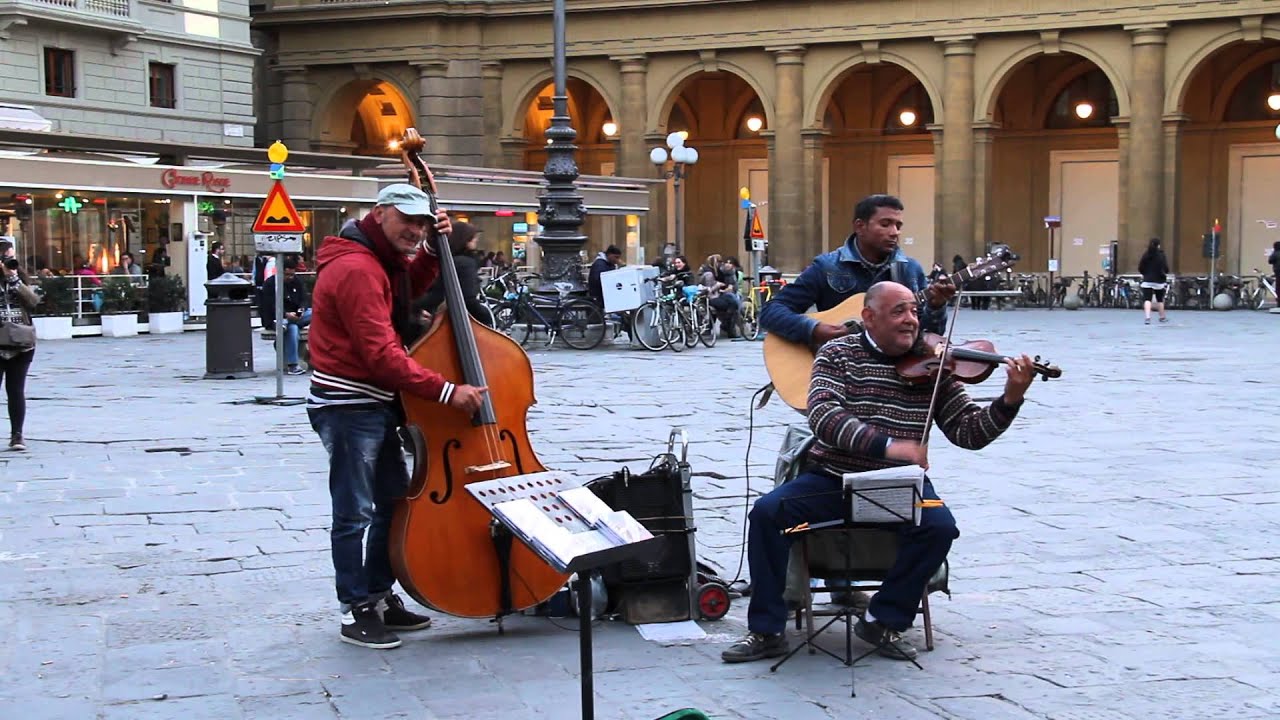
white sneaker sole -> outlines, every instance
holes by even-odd
[[[373,649],[393,649],[401,646],[402,640],[398,639],[394,641],[386,643],[375,643],[354,638],[339,634],[341,641],[361,647]]]

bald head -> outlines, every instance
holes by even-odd
[[[908,351],[914,344],[919,327],[918,304],[913,292],[905,286],[896,282],[886,281],[877,283],[867,291],[862,312],[863,325],[870,338],[881,351],[890,356],[898,356]]]

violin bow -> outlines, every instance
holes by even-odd
[[[951,338],[954,331],[960,307],[960,297],[962,290],[957,286],[957,292],[954,297],[955,303],[949,323],[947,333],[942,345],[938,371],[931,397],[930,404],[925,423],[921,443],[927,450],[943,376],[946,356],[950,349]]]

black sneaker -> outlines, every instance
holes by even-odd
[[[898,632],[889,630],[878,622],[868,622],[863,618],[857,622],[854,628],[854,633],[865,642],[878,647],[878,651],[881,656],[891,659],[903,661],[910,661],[915,659],[918,651],[908,642],[902,638]]]
[[[374,649],[389,649],[399,647],[402,641],[393,633],[388,630],[379,617],[375,605],[371,603],[353,607],[351,611],[342,615],[341,641]]]
[[[28,448],[24,442],[23,434],[19,433],[15,433],[11,435],[11,439],[9,445],[9,449],[15,451],[24,451]]]
[[[429,628],[432,622],[430,617],[409,611],[405,606],[403,600],[393,593],[389,593],[386,597],[379,601],[376,606],[382,617],[382,622],[388,630],[410,631]]]
[[[789,644],[784,634],[764,634],[753,632],[749,632],[744,639],[722,652],[722,660],[727,663],[747,662],[784,655],[789,651]]]

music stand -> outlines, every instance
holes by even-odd
[[[617,563],[654,548],[662,540],[648,532],[626,512],[611,510],[577,479],[563,473],[543,472],[470,483],[465,487],[498,522],[507,528],[541,558],[562,574],[576,573],[578,577],[578,611],[580,632],[580,678],[582,719],[594,720],[592,664],[592,587],[589,570]],[[638,531],[620,536],[612,527],[617,523],[625,524],[629,521]],[[584,492],[572,496],[579,501],[572,505],[559,494],[581,488]],[[600,508],[607,510],[613,518],[599,517]]]
[[[844,474],[842,490],[803,496],[811,497],[840,494],[845,516],[841,519],[810,524],[804,523],[781,531],[785,535],[799,536],[820,530],[889,529],[908,526],[918,526],[924,502],[922,496],[924,473],[910,479],[892,479],[893,475],[902,473],[907,468],[891,468],[886,471]],[[857,657],[853,657],[852,644],[854,607],[850,604],[814,631],[770,668],[774,672],[804,647],[808,646],[826,654],[850,667],[851,676],[851,697],[856,697],[856,664],[889,644],[887,632],[879,643]],[[814,641],[816,637],[843,617],[845,621],[845,653],[842,657]],[[844,579],[853,578],[852,553],[845,547],[844,558]],[[924,668],[913,658],[908,658],[919,670]]]

